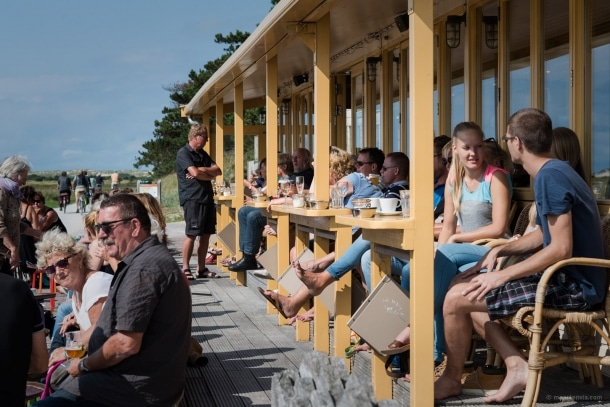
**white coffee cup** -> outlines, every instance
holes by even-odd
[[[369,198],[371,205],[370,207],[373,208],[379,208],[379,198]]]
[[[398,198],[379,198],[380,210],[385,213],[396,212],[399,202]]]

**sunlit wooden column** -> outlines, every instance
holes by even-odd
[[[305,248],[308,248],[309,244],[309,232],[297,226],[296,231],[295,248],[297,255],[301,253]],[[308,341],[310,333],[310,322],[303,322],[297,320],[296,324],[295,335],[295,339],[298,341]],[[304,313],[311,307],[307,303],[298,313]]]
[[[330,14],[328,13],[319,19],[316,25],[314,65],[314,102],[316,145],[314,156],[316,164],[316,174],[314,178],[316,198],[329,201],[329,157],[328,148],[330,144],[330,49]],[[314,349],[329,353],[329,343],[328,310],[317,297],[314,301],[315,312],[314,321]],[[328,239],[318,237],[314,238],[314,258],[319,258],[330,252]]]
[[[373,387],[377,400],[388,399],[392,399],[392,379],[386,374],[385,363],[387,357],[373,351],[371,359],[371,378]],[[383,256],[375,250],[376,244],[371,241],[371,287],[372,289],[378,285],[385,275],[390,275],[391,267],[390,260],[390,256]]]
[[[481,64],[480,64],[482,28],[481,14],[480,7],[470,4],[466,12],[467,19],[466,30],[467,32],[465,45],[464,66],[464,93],[465,99],[464,103],[465,109],[465,120],[482,124],[482,108],[481,104],[482,96]]]
[[[274,212],[272,213],[277,216],[277,236],[278,258],[278,269],[283,270],[289,263],[289,254],[292,243],[288,237],[290,232],[289,229],[290,225],[289,220],[289,213]],[[278,312],[278,325],[287,325],[290,321],[283,317]],[[289,295],[289,291],[278,284],[278,293],[285,296]]]
[[[591,162],[591,139],[584,136],[590,133],[590,122],[587,118],[587,113],[591,111],[591,99],[589,89],[591,89],[591,52],[591,42],[587,30],[590,25],[590,15],[587,11],[592,2],[588,2],[580,0],[569,0],[569,34],[570,74],[570,127],[577,135],[585,155],[584,162]],[[590,166],[585,166],[585,173],[590,177]]]
[[[502,136],[505,134],[507,121],[510,114],[510,108],[509,104],[510,96],[509,84],[510,72],[510,15],[510,2],[503,1],[499,3],[499,15],[498,28],[499,32],[498,51],[498,92],[499,98],[497,119],[497,135]],[[504,148],[506,149],[505,143],[498,136],[498,142],[503,144]]]
[[[539,108],[544,110],[544,89],[545,85],[544,65],[544,15],[543,11],[544,5],[544,0],[530,0],[530,64],[531,68],[530,75],[530,95],[531,107]]]
[[[433,140],[428,137],[410,137],[410,145],[412,154],[410,158],[411,218],[415,219],[415,237],[411,259],[410,292],[411,349],[416,350],[411,352],[411,383],[410,402],[412,406],[433,405],[433,363],[431,363],[433,352],[433,273],[427,272],[433,269],[433,214],[431,208],[433,193]],[[433,2],[426,0],[410,0],[413,8],[409,10],[409,85],[411,100],[409,112],[410,134],[415,135],[433,134],[433,75],[434,61]]]
[[[275,179],[274,175],[276,174],[278,161],[279,141],[279,127],[277,111],[278,111],[278,98],[277,94],[278,84],[278,60],[277,55],[268,55],[265,67],[266,71],[266,119],[265,123],[266,129],[266,150],[265,155],[267,159],[267,182]],[[267,236],[267,248],[271,247],[273,244],[277,244],[278,241],[277,236]],[[279,287],[276,281],[271,279],[267,281],[267,289],[271,290],[275,290]],[[278,310],[267,301],[267,314],[277,314]],[[268,188],[272,188],[270,184]]]
[[[234,128],[235,150],[235,181],[241,178],[242,187],[241,196],[241,201],[234,201],[234,205],[236,212],[243,206],[243,188],[244,166],[244,124],[243,117],[244,113],[243,98],[243,82],[239,81],[234,83]],[[240,272],[230,272],[232,279],[234,276],[237,286],[246,285],[246,271]],[[238,246],[239,244],[239,230],[240,226],[236,216],[236,240]]]
[[[224,162],[224,120],[223,122],[224,111],[223,100],[221,96],[220,98],[216,100],[216,119],[214,136],[215,140],[214,145],[214,160],[223,172],[223,176],[217,177],[217,181],[223,180],[225,171]],[[221,200],[217,200],[217,232],[222,231],[231,221],[229,211],[229,207]],[[236,248],[229,248],[220,242],[220,246],[225,257],[228,253],[236,254]],[[223,266],[223,271],[228,271]]]
[[[337,357],[345,357],[345,350],[350,344],[350,330],[347,324],[351,317],[352,291],[352,272],[348,272],[339,279],[335,284],[335,313],[334,330],[333,355]],[[352,245],[352,228],[348,226],[336,226],[335,247],[335,256],[337,259]],[[350,363],[346,358],[346,366],[350,369]],[[334,216],[331,222],[334,223]]]

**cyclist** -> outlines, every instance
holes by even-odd
[[[62,195],[63,194],[67,194],[67,196],[66,201],[64,205],[66,205],[70,202],[71,190],[71,184],[66,171],[62,171],[60,176],[58,179],[58,185],[57,187],[59,191],[60,207],[62,206],[62,201],[61,203]]]
[[[75,199],[77,206],[76,212],[79,213],[78,203],[81,195],[84,195],[86,205],[86,201],[89,191],[89,180],[88,180],[84,170],[80,170],[78,174],[74,178],[73,182],[73,186],[75,191]]]

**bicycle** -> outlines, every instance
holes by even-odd
[[[67,193],[60,193],[59,198],[59,209],[65,213],[66,213],[67,208],[69,201],[69,194]]]
[[[86,209],[87,203],[85,194],[81,194],[77,203],[77,207],[79,212],[84,216],[86,212]]]

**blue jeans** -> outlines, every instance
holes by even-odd
[[[409,276],[407,271],[406,279],[402,268],[406,265],[408,268],[409,261],[404,259],[400,259],[395,257],[391,257],[391,275],[397,276],[401,276],[401,285],[404,290],[408,292]],[[371,292],[371,251],[367,250],[362,256],[361,265],[362,271],[364,276],[368,291]]]
[[[70,407],[74,406],[85,407],[103,407],[103,405],[90,400],[86,400],[81,397],[60,389],[44,399],[35,403],[33,406],[42,407]]]
[[[244,254],[255,255],[259,252],[262,233],[267,222],[267,218],[260,213],[261,209],[248,206],[244,206],[238,210],[239,232],[239,241],[240,251],[244,253]]]
[[[451,282],[456,275],[467,270],[476,264],[490,249],[489,247],[465,243],[453,243],[451,244],[444,244],[438,247],[434,261],[434,299],[435,355],[446,352],[446,346],[444,334],[443,307],[444,298],[449,289]]]
[[[370,243],[359,236],[341,256],[340,258],[336,258],[335,262],[326,270],[331,276],[337,280],[357,266],[361,263],[361,258],[366,251],[370,249]]]
[[[55,323],[52,334],[51,344],[49,348],[49,354],[51,354],[56,348],[60,347],[65,346],[65,340],[59,333],[64,317],[71,313],[73,309],[72,305],[72,301],[68,300],[60,304],[57,309]]]

